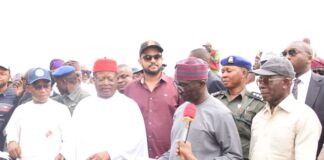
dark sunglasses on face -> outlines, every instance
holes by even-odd
[[[290,49],[286,51],[284,51],[282,52],[282,56],[286,56],[285,57],[289,54],[290,56],[294,56],[298,53],[296,49]]]
[[[162,59],[162,55],[158,54],[156,55],[152,55],[154,56],[148,55],[144,55],[143,58],[145,61],[152,61],[152,59],[153,57],[156,61],[160,59],[161,57]]]
[[[44,88],[45,89],[49,89],[51,85],[49,84],[39,85],[41,84],[36,84],[34,85],[35,84],[32,85],[35,90],[42,90]]]
[[[324,70],[322,69],[313,69],[313,72],[319,74],[320,75],[324,75]]]

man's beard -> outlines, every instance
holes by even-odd
[[[162,65],[158,70],[152,71],[148,69],[144,69],[143,67],[143,72],[149,75],[154,76],[159,74],[163,69]]]
[[[8,84],[6,83],[0,83],[0,88],[2,88],[6,86]]]

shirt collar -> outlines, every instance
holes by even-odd
[[[161,74],[160,81],[161,83],[161,81],[166,82],[168,81],[168,79],[166,75],[162,72]],[[144,84],[145,81],[144,76],[140,79],[140,83],[143,84]]]
[[[308,84],[310,80],[312,71],[310,70],[307,71],[307,72],[303,74],[299,77],[297,78],[300,79],[303,84]]]
[[[78,95],[81,91],[81,87],[79,86],[78,85],[77,89],[76,89],[68,95],[67,96],[69,99],[73,101],[77,99]]]
[[[289,94],[286,98],[279,103],[274,110],[274,112],[272,113],[274,113],[278,110],[283,110],[287,112],[292,112],[294,110],[294,106],[292,105],[291,104],[292,101],[296,101],[292,94]],[[270,109],[270,108],[268,101],[265,107],[266,108],[265,112],[269,112],[269,114],[271,110]]]

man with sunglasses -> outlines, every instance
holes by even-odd
[[[322,126],[324,126],[324,97],[323,99],[324,91],[324,77],[316,74],[311,71],[311,64],[313,57],[313,51],[310,45],[302,41],[295,41],[288,45],[288,47],[282,53],[283,56],[287,57],[292,64],[295,72],[296,72],[296,76],[293,80],[293,86],[291,90],[298,102],[304,103],[313,109],[317,115],[321,122]],[[319,154],[321,148],[324,142],[324,127],[322,129],[321,137],[319,141],[318,146],[317,154]]]
[[[165,75],[162,71],[163,71],[163,60],[162,55],[163,49],[159,43],[153,40],[149,40],[141,44],[138,61],[143,69],[143,76],[141,79],[137,79],[129,83],[125,89],[124,94],[128,96],[137,102],[142,112],[144,119],[145,123],[148,142],[148,146],[149,154],[150,158],[156,158],[168,150],[170,146],[170,133],[172,125],[172,121],[174,112],[181,102],[178,95],[177,90],[173,83],[173,78]]]
[[[7,137],[7,147],[11,158],[30,159],[53,159],[58,155],[62,148],[62,142],[66,140],[66,131],[71,117],[68,109],[63,105],[49,98],[52,89],[51,86],[51,77],[49,71],[41,68],[34,68],[27,73],[27,86],[26,90],[32,94],[32,101],[26,103],[20,106],[16,109],[11,117],[5,130]]]
[[[251,129],[252,121],[255,115],[264,107],[265,103],[262,99],[261,95],[255,92],[251,92],[246,89],[246,80],[251,69],[252,64],[247,60],[242,57],[238,56],[230,56],[221,60],[222,69],[221,70],[221,77],[226,89],[227,90],[214,93],[213,95],[226,105],[232,112],[240,137],[242,146],[243,156],[244,160],[249,160],[249,150],[251,134]]]
[[[264,109],[263,109],[254,117],[251,130],[252,130],[252,134],[250,150],[250,160],[276,159],[295,160],[314,160],[316,157],[317,145],[321,132],[321,124],[314,111],[305,104],[298,101],[290,94],[290,90],[295,74],[292,64],[285,57],[276,57],[270,59],[262,65],[260,69],[252,71],[260,76],[258,80],[260,91],[264,99],[267,103]]]

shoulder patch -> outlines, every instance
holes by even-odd
[[[224,90],[220,91],[214,93],[212,93],[210,94],[214,97],[217,97],[223,95],[225,95],[226,91]]]
[[[254,92],[250,92],[250,94],[248,96],[254,99],[261,100],[259,101],[264,101],[262,95],[260,93]]]

